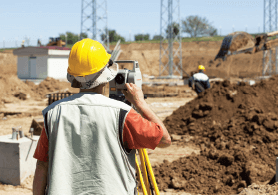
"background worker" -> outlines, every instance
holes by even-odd
[[[123,92],[127,100],[132,103],[140,114],[125,103],[104,96],[105,84],[114,79],[118,71],[118,65],[110,60],[111,55],[106,52],[104,48],[99,42],[89,39],[83,39],[75,44],[72,48],[69,57],[68,75],[67,78],[74,88],[80,88],[80,93],[76,94],[55,102],[43,110],[45,124],[38,143],[34,156],[37,160],[37,165],[34,178],[33,187],[33,195],[42,195],[46,192],[49,195],[54,195],[103,194],[108,195],[115,194],[126,195],[137,194],[137,184],[135,175],[135,149],[146,148],[154,149],[157,147],[166,147],[171,145],[171,139],[167,130],[161,121],[148,106],[144,99],[142,90],[134,84],[130,83],[126,84],[127,90]]]
[[[206,89],[210,88],[209,77],[204,73],[205,69],[206,68],[202,65],[199,65],[198,68],[198,73],[193,74],[193,75],[189,80],[189,87],[192,87],[195,91],[198,94],[202,92],[203,91],[202,88],[205,90]],[[195,81],[195,83],[197,83],[201,84],[198,86],[198,84],[196,86],[196,84],[194,85],[193,81]],[[200,86],[202,87],[198,87]]]

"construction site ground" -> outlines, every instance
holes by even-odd
[[[172,145],[164,149],[157,148],[153,151],[148,150],[151,163],[154,169],[160,190],[162,195],[175,194],[179,195],[200,194],[234,194],[247,192],[256,193],[258,189],[273,191],[274,187],[266,185],[274,174],[274,163],[269,163],[263,175],[256,175],[258,171],[263,170],[263,162],[269,162],[269,157],[259,161],[255,174],[250,176],[248,182],[261,181],[260,183],[248,186],[239,173],[232,169],[236,166],[233,159],[239,158],[236,151],[230,154],[234,143],[236,147],[246,146],[245,142],[240,145],[236,144],[245,139],[244,134],[239,130],[245,128],[247,132],[252,131],[263,131],[265,138],[256,137],[256,143],[266,142],[266,147],[272,147],[270,138],[277,130],[272,130],[270,135],[268,134],[271,128],[276,128],[276,115],[268,119],[268,112],[275,113],[276,109],[264,110],[264,106],[270,106],[269,102],[258,106],[261,99],[252,101],[249,105],[246,101],[256,97],[261,98],[260,93],[253,89],[236,87],[242,77],[253,79],[261,73],[261,62],[262,54],[247,55],[241,54],[230,58],[225,62],[213,60],[221,45],[221,42],[192,42],[182,44],[183,54],[183,68],[189,73],[196,70],[197,65],[202,64],[207,68],[208,75],[217,78],[212,89],[202,97],[198,97],[189,87],[180,85],[181,81],[171,81],[170,85],[168,80],[155,80],[150,76],[159,76],[159,44],[150,43],[121,45],[122,52],[118,60],[138,60],[143,76],[143,81],[150,84],[142,86],[145,94],[156,94],[157,97],[149,97],[145,100],[151,108],[166,125],[172,136]],[[48,102],[45,95],[49,93],[64,92],[78,93],[76,89],[71,88],[69,83],[48,78],[38,85],[28,82],[24,82],[17,78],[16,57],[10,52],[0,53],[0,88],[1,92],[0,97],[0,135],[12,134],[12,127],[20,126],[27,135],[33,118],[41,118],[41,111],[46,107]],[[29,176],[20,186],[0,184],[0,195],[32,195],[32,188],[33,176]],[[204,166],[198,168],[207,175],[199,173],[201,177],[194,176],[182,166],[187,166],[198,173],[198,169],[192,165],[199,162],[207,166],[204,160],[204,156],[208,159],[213,171],[221,173],[226,168],[238,175],[237,180],[231,176],[212,176],[220,181],[210,180],[207,176],[211,174]],[[230,128],[239,133],[244,138],[236,138],[232,145],[220,132]],[[254,117],[254,110],[263,116],[264,120],[256,126],[252,118],[248,121],[250,117]],[[260,91],[270,96],[272,103],[276,98],[276,91],[270,94]],[[232,81],[222,85],[217,81],[225,79]],[[214,137],[212,130],[206,130],[206,125],[222,138]],[[182,171],[174,172],[178,167],[183,167]],[[204,185],[204,178],[209,181],[207,186]],[[228,120],[235,115],[234,123]],[[245,127],[239,128],[238,124],[244,123]],[[131,67],[120,65],[120,68],[126,68],[131,69]],[[249,140],[253,147],[260,147]],[[229,156],[223,156],[223,152],[229,154]],[[252,161],[259,158],[251,157]],[[243,116],[234,114],[240,112]],[[108,95],[108,87],[105,94]],[[209,135],[210,141],[206,140]],[[260,180],[259,176],[265,178]],[[221,177],[225,180],[223,184]],[[275,83],[276,77],[271,86]],[[212,106],[217,104],[217,108]],[[271,156],[276,154],[267,154]],[[220,167],[218,171],[216,166]],[[187,178],[188,182],[183,180]]]

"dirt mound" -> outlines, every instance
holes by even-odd
[[[278,188],[278,183],[276,183],[272,185],[261,185],[253,184],[248,187],[248,188],[243,190],[239,195],[249,195],[254,194],[259,195],[272,194],[274,194],[272,195],[277,194]]]
[[[19,79],[18,78],[16,75],[5,75],[1,76],[0,77],[0,89],[1,93],[0,96],[0,100],[1,102],[1,98],[4,103],[8,103],[13,101],[18,100],[18,98],[14,96],[16,96],[21,93],[28,94],[31,96],[36,96],[36,95],[32,90],[29,85],[28,85]]]
[[[232,38],[232,44],[231,42],[230,49],[228,49],[232,52],[243,49],[247,48],[254,47],[255,43],[255,39],[249,34],[245,32],[236,32],[234,33],[228,34],[234,36],[233,40]]]
[[[200,155],[182,158],[171,164],[164,163],[155,169],[160,189],[172,188],[206,194],[219,193],[226,194],[237,193],[247,186],[253,183],[262,184],[268,183],[273,179],[275,172],[275,159],[277,155],[278,135],[278,107],[277,103],[278,93],[277,85],[278,77],[274,77],[267,81],[263,81],[252,86],[246,85],[244,82],[239,85],[233,85],[226,81],[218,83],[194,100],[174,111],[172,115],[167,118],[163,121],[170,133],[183,135],[188,134],[195,137],[193,143],[200,145],[201,151]],[[176,172],[175,167],[180,167]],[[165,175],[165,171],[170,173]]]
[[[51,78],[47,78],[38,85],[36,85],[32,82],[27,80],[26,82],[22,81],[15,75],[2,75],[4,76],[0,76],[0,92],[1,90],[0,99],[0,107],[2,107],[5,105],[2,103],[10,103],[20,100],[18,99],[25,100],[31,98],[37,99],[41,99],[46,98],[46,94],[52,93],[55,92],[60,93],[67,92],[76,93],[80,90],[72,88],[71,89],[70,83],[61,81]]]
[[[9,75],[11,74],[16,75],[17,73],[17,56],[14,55],[10,52],[5,52],[7,53],[1,52],[0,53],[0,67],[1,71],[0,72],[0,76],[5,75]],[[11,51],[10,49],[9,51]]]
[[[26,81],[27,84],[31,87],[34,92],[42,98],[46,98],[46,94],[53,93],[61,93],[68,92],[77,93],[78,91],[78,89],[71,88],[71,84],[69,82],[61,81],[58,80],[50,77],[47,77],[46,79],[42,81],[39,85],[34,85],[34,83],[32,82]]]

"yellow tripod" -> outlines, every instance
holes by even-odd
[[[143,193],[145,195],[153,195],[153,190],[152,192],[151,186],[153,186],[154,190],[156,195],[160,195],[157,185],[154,175],[149,159],[146,149],[140,149],[138,150],[141,162],[142,174],[141,171],[137,157],[135,157],[136,163],[136,167],[138,178],[142,187]],[[142,175],[143,172],[143,177]],[[147,166],[147,170],[146,168]]]

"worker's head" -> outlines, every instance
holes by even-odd
[[[199,65],[198,68],[199,73],[200,72],[204,72],[205,71],[205,67],[203,65]]]
[[[87,89],[91,89],[108,82],[114,79],[117,74],[118,70],[118,65],[111,60],[110,59],[111,55],[107,53],[105,49],[102,44],[97,41],[87,38],[74,44],[71,50],[69,57],[68,63],[67,78],[74,88]]]

